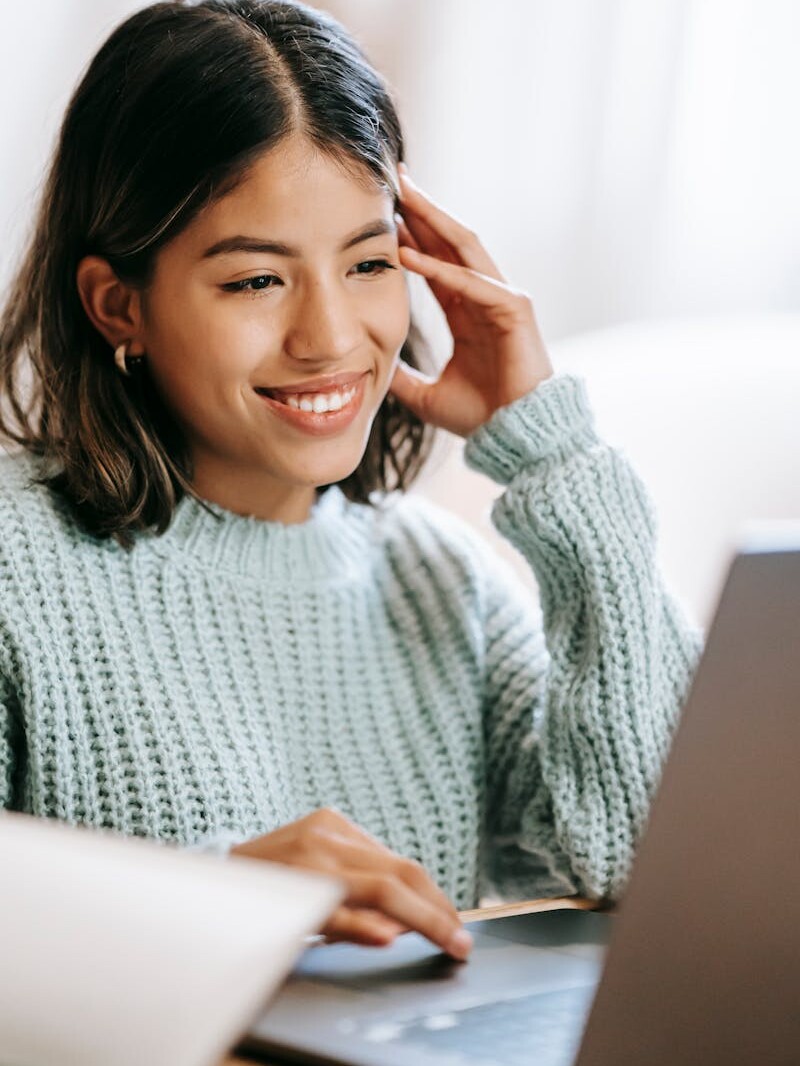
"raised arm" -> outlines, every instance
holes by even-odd
[[[486,718],[492,875],[515,893],[576,890],[597,897],[618,895],[622,891],[697,655],[699,641],[663,588],[654,561],[654,521],[642,487],[624,459],[597,439],[581,384],[573,378],[556,378],[536,321],[531,298],[508,283],[476,234],[442,209],[403,174],[401,185],[400,255],[403,265],[424,277],[443,310],[453,338],[453,353],[436,381],[400,363],[390,389],[423,420],[466,438],[465,461],[507,487],[492,509],[495,526],[527,558],[541,586],[545,644],[538,638],[533,613],[510,581],[498,582],[487,622]]]
[[[488,874],[495,888],[510,896],[577,892],[593,897],[617,897],[623,889],[699,651],[700,639],[664,588],[655,563],[655,523],[643,486],[623,456],[597,439],[582,381],[565,376],[547,379],[532,393],[501,409],[466,440],[465,462],[506,487],[492,508],[492,523],[530,563],[541,591],[541,618],[503,568],[496,573],[486,619],[487,649],[485,703],[488,792]]]

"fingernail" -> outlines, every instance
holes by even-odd
[[[462,959],[466,958],[470,951],[473,945],[473,937],[464,929],[460,929],[451,939],[447,949],[449,954]]]

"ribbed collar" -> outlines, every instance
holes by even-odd
[[[366,505],[352,503],[335,484],[316,499],[308,519],[301,523],[289,524],[236,514],[210,502],[211,514],[195,499],[186,496],[179,502],[168,531],[155,539],[155,551],[181,557],[186,562],[205,570],[226,570],[280,584],[335,582],[349,578],[364,566],[364,553],[368,550],[374,510]]]

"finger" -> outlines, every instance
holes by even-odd
[[[400,933],[406,931],[405,927],[373,910],[340,906],[327,922],[322,931],[328,941],[332,943],[346,941],[372,946],[382,946],[390,944]]]
[[[422,934],[449,954],[457,958],[466,958],[471,946],[471,939],[458,918],[454,919],[440,907],[434,905],[412,890],[398,877],[381,873],[364,873],[354,871],[347,876],[349,890],[347,904],[372,908]]]
[[[395,868],[396,873],[410,888],[426,898],[434,905],[444,908],[453,919],[460,922],[458,911],[446,894],[432,879],[421,864],[413,860],[405,858],[398,858]]]
[[[401,188],[398,213],[396,217],[401,218],[407,231],[411,234],[415,244],[419,249],[450,262],[459,263],[460,259],[456,250],[423,219],[411,210],[403,198],[404,193]]]
[[[394,374],[389,386],[390,392],[411,411],[426,422],[427,398],[428,391],[434,382],[403,361],[398,361]]]
[[[430,877],[419,862],[400,856],[360,826],[341,816],[342,821],[338,830],[331,835],[340,843],[333,842],[340,856],[359,868],[375,870],[376,861],[381,863],[384,870],[399,877],[414,890],[418,892],[433,904],[442,907],[457,921],[458,912],[447,896]],[[435,381],[409,367],[409,371],[417,375],[417,382],[429,385]]]
[[[451,304],[459,303],[460,297],[453,295],[441,286],[431,281],[430,286],[432,293],[446,314]],[[400,216],[396,216],[398,231],[399,247],[408,246],[417,251],[421,251],[419,244]]]
[[[414,232],[414,226],[422,223],[440,239],[446,241],[455,252],[460,262],[474,270],[500,281],[504,280],[497,266],[480,241],[476,234],[444,210],[416,186],[406,172],[401,171],[401,202],[403,217]]]
[[[427,223],[408,209],[405,203],[401,203],[401,215],[408,230],[412,235],[418,247],[430,254],[449,262],[462,263],[457,251],[447,242]]]
[[[427,254],[408,247],[400,246],[399,253],[402,264],[424,276],[428,282],[437,284],[469,301],[491,310],[499,324],[504,324],[506,319],[509,326],[519,324],[529,313],[529,299],[522,294],[512,291],[502,282],[466,267],[446,263]]]
[[[433,904],[450,913],[454,920],[458,921],[458,912],[447,896],[430,877],[419,863],[398,855],[377,838],[336,810],[327,809],[316,813],[316,832],[322,835],[329,850],[333,850],[337,863],[342,862],[360,869],[375,870],[377,863],[383,870],[399,877]],[[403,364],[419,383],[432,384],[435,380]]]
[[[408,926],[384,915],[377,911],[366,908],[358,908],[358,912],[378,918],[386,930],[396,936],[406,933],[410,931]]]
[[[401,244],[405,244],[417,250],[421,250],[417,242],[400,214],[395,214],[395,220],[397,227],[398,237]]]

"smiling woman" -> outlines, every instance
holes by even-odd
[[[145,351],[148,380],[173,415],[190,453],[192,492],[238,513],[285,522],[301,522],[309,516],[319,486],[346,482],[365,454],[409,328],[409,303],[405,277],[399,266],[393,192],[319,147],[300,129],[251,160],[235,188],[205,207],[158,251],[145,289],[121,283],[106,257],[86,255],[77,266],[77,284],[87,315],[112,347],[127,340],[131,354]],[[279,398],[288,391],[301,396],[295,409]],[[352,384],[349,395],[331,387]]]
[[[655,566],[654,523],[644,489],[626,461],[597,437],[582,381],[554,374],[528,295],[509,284],[478,237],[417,187],[404,167],[400,125],[386,87],[341,25],[293,0],[171,0],[140,10],[113,32],[91,63],[67,110],[33,238],[0,322],[0,428],[19,449],[0,463],[0,807],[335,873],[346,885],[346,900],[323,927],[327,937],[382,945],[411,927],[461,959],[471,946],[456,914],[485,894],[621,894],[699,648]],[[465,437],[464,459],[504,488],[492,511],[496,527],[526,558],[541,586],[542,617],[475,532],[442,509],[406,493],[437,426]],[[453,354],[436,381],[419,371],[406,271],[424,277],[452,332]]]
[[[69,105],[44,193],[36,233],[8,298],[0,332],[0,379],[10,403],[0,410],[0,426],[9,439],[47,458],[51,485],[70,501],[86,528],[130,546],[133,532],[168,526],[175,504],[186,494],[282,521],[301,521],[324,487],[336,482],[349,499],[368,502],[371,492],[409,486],[430,450],[434,430],[387,391],[395,359],[420,368],[425,346],[410,322],[406,282],[399,265],[394,211],[398,203],[397,163],[404,156],[400,125],[387,88],[336,22],[296,4],[211,1],[201,4],[161,3],[136,13],[114,32],[97,54]],[[311,435],[346,427],[345,413],[306,419],[307,435],[255,397],[254,387],[294,386],[333,371],[365,375],[347,435],[332,441],[324,454],[307,446]],[[115,351],[121,369],[138,369],[131,378],[120,376],[110,355]],[[310,78],[306,70],[316,62],[324,73]]]

